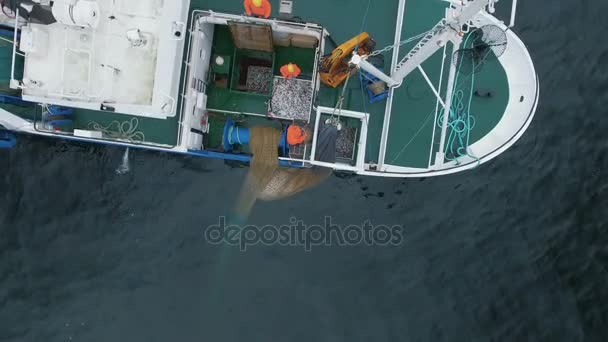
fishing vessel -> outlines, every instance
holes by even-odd
[[[539,80],[527,49],[514,30],[517,0],[381,0],[321,0],[269,1],[273,8],[269,18],[247,15],[240,0],[85,0],[27,1],[3,0],[0,27],[0,120],[2,126],[1,147],[13,147],[23,134],[221,159],[231,163],[247,164],[252,158],[247,147],[248,127],[272,126],[287,132],[290,126],[305,127],[311,138],[299,144],[290,144],[285,134],[277,144],[281,166],[302,168],[319,166],[362,175],[392,177],[424,177],[444,175],[476,168],[508,150],[524,133],[533,119],[539,97]],[[317,159],[318,134],[326,124],[338,127],[335,163]],[[285,76],[283,72],[288,65],[297,66],[297,76]]]

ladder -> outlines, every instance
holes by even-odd
[[[439,36],[448,29],[445,19],[443,19],[435,25],[415,46],[397,65],[394,71],[393,79],[403,79],[395,76],[404,73],[404,69],[407,69],[408,64],[414,64],[412,70],[425,60],[431,56],[426,56],[426,50],[432,50],[431,55],[442,46],[438,46],[439,40],[437,37]],[[437,44],[429,44],[433,42],[437,42]],[[404,76],[408,74],[410,72],[406,72]]]
[[[494,0],[467,0],[462,6],[449,9],[447,17],[438,22],[422,39],[397,65],[391,76],[395,83],[400,82],[410,73],[445,45],[450,40],[457,41],[460,37],[458,34],[462,26],[472,19],[489,4],[493,4]]]
[[[402,83],[406,76],[416,69],[449,41],[455,42],[453,43],[459,46],[461,38],[460,33],[462,26],[471,20],[487,6],[496,0],[463,0],[463,5],[450,8],[446,17],[438,22],[395,67],[395,69],[389,77],[359,55],[354,54],[350,62],[372,75],[385,82],[390,87],[398,87]]]

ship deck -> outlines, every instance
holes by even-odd
[[[436,129],[435,114],[437,99],[420,72],[413,72],[406,80],[402,86],[395,91],[388,135],[385,162],[391,165],[414,168],[427,168],[431,162],[431,155],[439,149],[440,129]],[[384,1],[373,1],[367,10],[368,0],[340,1],[309,0],[294,2],[294,14],[307,22],[315,22],[325,27],[338,44],[351,38],[362,30],[368,32],[377,43],[378,48],[393,44],[395,36],[395,21],[398,8],[398,0]],[[474,97],[472,103],[475,126],[471,133],[470,145],[485,136],[500,120],[505,110],[509,95],[507,78],[504,70],[498,60],[488,60],[481,71],[475,74],[475,90],[492,91],[493,97]],[[372,104],[368,102],[367,95],[363,93],[359,79],[349,82],[344,105],[345,109],[370,113],[366,154],[366,162],[378,162],[381,140],[385,117],[386,101]],[[405,39],[429,30],[444,15],[447,3],[439,1],[407,0],[406,5],[404,23],[401,38]],[[448,52],[444,69],[442,54],[438,53],[422,65],[424,69],[437,89],[445,91],[451,59]],[[232,2],[212,0],[193,0],[193,7],[208,9],[219,12],[242,13],[241,3],[237,1]],[[323,86],[318,97],[319,105],[332,107],[336,105],[341,89],[334,89]],[[234,99],[233,106],[237,107],[249,105],[248,98]],[[385,56],[386,72],[390,68],[392,55],[388,52]],[[401,46],[400,56],[403,57],[414,44]],[[277,11],[279,1],[271,1]],[[328,45],[325,49],[327,54],[333,47]]]
[[[385,164],[411,168],[429,168],[432,154],[438,150],[441,129],[437,129],[435,118],[439,106],[436,98],[420,72],[414,71],[394,93],[386,145]],[[362,30],[368,32],[377,43],[378,48],[393,44],[395,36],[395,23],[399,0],[372,1],[368,9],[368,0],[307,0],[294,2],[294,15],[307,22],[318,23],[327,29],[333,40],[339,44],[349,39]],[[491,59],[475,77],[475,90],[491,91],[493,97],[473,97],[472,104],[476,123],[471,135],[471,144],[485,136],[498,122],[504,114],[509,95],[506,73],[499,62]],[[366,153],[366,162],[378,162],[385,117],[386,101],[370,104],[357,77],[349,83],[344,104],[345,109],[370,113]],[[447,3],[442,1],[408,0],[406,5],[402,39],[426,32],[444,16]],[[146,142],[171,146],[177,143],[179,117],[166,120],[138,117],[139,129],[146,135]],[[263,111],[266,105],[263,98],[242,97],[224,93],[219,89],[210,89],[208,107],[220,109],[252,112]],[[436,89],[445,92],[451,58],[449,50],[445,61],[440,51],[422,65]],[[74,115],[76,127],[88,128],[92,121],[108,126],[114,120],[124,121],[130,119],[126,115],[77,109]],[[243,10],[241,1],[191,0],[191,10],[198,9],[240,14]],[[0,47],[0,58],[4,66],[0,71],[0,81],[5,89],[10,72],[10,45],[3,43]],[[330,107],[335,106],[341,90],[322,86],[318,96],[318,105]],[[292,51],[277,52],[277,60],[301,60],[304,67],[309,51]],[[390,70],[392,53],[385,53],[385,72]],[[278,0],[271,0],[274,15],[278,15]],[[404,56],[413,45],[403,45],[399,56]],[[326,54],[334,48],[329,44],[325,48]],[[32,116],[26,110],[22,116]]]

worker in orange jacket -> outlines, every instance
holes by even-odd
[[[287,79],[296,78],[300,75],[301,71],[301,70],[296,64],[292,63],[288,63],[280,68],[280,71],[283,77]]]
[[[265,18],[269,18],[271,13],[272,8],[270,2],[267,0],[244,0],[244,7],[247,15],[261,17]]]

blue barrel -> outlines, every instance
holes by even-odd
[[[58,106],[54,105],[50,105],[48,108],[48,115],[53,116],[61,115],[64,116],[72,115],[74,111],[72,108]]]
[[[249,144],[250,136],[250,130],[247,128],[240,127],[236,126],[232,126],[229,130],[228,137],[229,144],[232,145],[238,144],[239,145],[247,145]]]
[[[232,119],[228,119],[224,127],[223,138],[223,145],[224,151],[229,152],[233,150],[235,145],[248,145],[250,140],[250,132],[249,128],[239,127]],[[283,131],[280,142],[278,147],[279,147],[285,156],[288,151],[287,136],[287,128]]]
[[[48,110],[43,119],[46,125],[47,125],[51,128],[60,128],[73,125],[73,118],[72,120],[73,109],[59,106],[52,105],[48,107]]]
[[[4,149],[8,149],[14,147],[16,144],[16,137],[14,133],[4,130],[0,130],[0,148]]]
[[[8,104],[18,106],[32,106],[35,104],[33,103],[22,100],[20,96],[0,95],[0,104]]]

